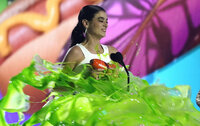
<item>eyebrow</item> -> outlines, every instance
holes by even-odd
[[[105,18],[103,17],[98,17],[98,20],[104,20]],[[108,20],[108,18],[106,18],[106,20]]]

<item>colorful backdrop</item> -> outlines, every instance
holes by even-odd
[[[97,4],[103,7],[107,11],[108,17],[108,28],[105,39],[104,37],[100,43],[111,45],[117,48],[123,54],[125,64],[130,66],[130,71],[136,76],[142,77],[152,84],[158,81],[170,87],[186,84],[191,86],[191,99],[197,109],[199,109],[195,102],[196,93],[200,90],[200,79],[198,79],[200,67],[200,13],[200,9],[198,6],[198,0],[56,0],[17,0],[8,6],[5,0],[0,2],[0,10],[3,10],[0,14],[0,92],[2,98],[6,93],[8,84],[11,77],[19,73],[24,68],[29,65],[31,60],[36,53],[43,58],[51,62],[57,62],[61,61],[69,46],[70,40],[70,35],[73,28],[77,22],[77,14],[84,5],[91,4]],[[31,109],[26,113],[27,117],[41,108],[44,103],[37,103],[45,98],[48,94],[28,86],[23,90],[31,96],[31,102],[32,100]],[[7,113],[7,121],[10,122],[16,121],[15,114]]]

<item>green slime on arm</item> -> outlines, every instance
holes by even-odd
[[[23,121],[23,113],[29,109],[29,96],[23,93],[23,89],[27,84],[41,90],[48,89],[52,89],[50,96],[54,96],[54,99],[48,101],[42,109],[32,115],[29,120],[25,121],[22,125],[27,126],[31,126],[35,124],[39,124],[43,126],[57,126],[61,125],[72,126],[136,126],[144,125],[153,126],[159,125],[182,126],[198,126],[200,123],[200,113],[193,105],[190,99],[190,87],[186,85],[180,85],[173,88],[169,88],[161,84],[157,84],[149,85],[148,82],[132,75],[131,72],[130,85],[130,91],[127,91],[127,77],[125,71],[118,66],[115,70],[110,70],[105,72],[105,76],[97,80],[90,76],[86,76],[88,65],[83,65],[83,70],[79,73],[75,73],[69,68],[64,70],[57,64],[53,64],[42,59],[38,56],[35,56],[32,61],[29,67],[25,68],[22,72],[12,78],[8,87],[7,93],[0,101],[0,126],[18,126],[20,121]],[[5,120],[5,111],[10,112],[18,112],[20,117],[19,122],[13,124],[8,124]],[[58,87],[64,87],[68,90],[64,92],[53,91]],[[118,74],[117,77],[113,75]],[[47,101],[45,100],[41,102]]]

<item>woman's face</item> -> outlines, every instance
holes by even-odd
[[[107,27],[108,25],[108,21],[107,14],[103,11],[99,11],[99,12],[95,14],[95,15],[91,21],[89,21],[89,25],[87,31],[88,34],[95,36],[98,38],[101,38],[105,36]]]

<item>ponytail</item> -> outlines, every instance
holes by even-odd
[[[81,22],[79,21],[77,25],[75,27],[72,32],[71,39],[72,40],[70,48],[71,47],[75,45],[84,41],[85,39],[84,34],[83,36],[85,29]]]

